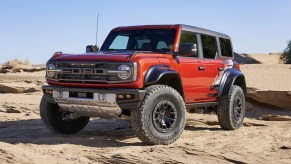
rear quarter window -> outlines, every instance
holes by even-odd
[[[231,43],[229,39],[221,38],[219,38],[221,51],[221,55],[224,57],[233,57],[233,53]]]

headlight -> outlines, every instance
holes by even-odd
[[[51,78],[55,76],[56,72],[55,71],[55,65],[53,64],[49,64],[47,67],[46,71],[47,75],[47,76]]]
[[[128,65],[122,65],[118,67],[118,74],[117,72],[118,77],[124,80],[128,79],[131,75],[132,73],[131,67]]]

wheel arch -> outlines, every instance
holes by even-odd
[[[242,72],[236,69],[232,68],[228,69],[224,72],[224,73],[220,84],[218,96],[223,96],[228,95],[230,89],[232,85],[237,85],[241,87],[245,95],[247,94],[246,84],[245,79],[245,77]]]
[[[178,91],[184,100],[184,92],[181,78],[178,72],[171,68],[170,66],[166,65],[155,65],[151,67],[150,67],[145,76],[144,81],[144,86],[146,87],[152,85],[166,85],[171,87]]]

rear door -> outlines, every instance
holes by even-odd
[[[219,55],[218,46],[218,41],[216,37],[214,36],[207,35],[201,34],[201,41],[202,45],[203,57],[205,68],[205,79],[206,83],[204,84],[206,85],[207,99],[209,101],[215,101],[216,99],[217,92],[214,88],[215,82],[224,68],[224,66],[221,60],[218,60]]]
[[[185,98],[186,103],[201,102],[205,101],[207,97],[206,90],[205,67],[203,59],[201,59],[199,55],[195,56],[192,56],[184,55],[182,56],[178,56],[177,59],[180,64],[179,63],[180,69],[180,74],[183,85],[184,92]],[[182,31],[181,33],[180,44],[189,43],[197,44],[198,50],[198,54],[201,54],[199,46],[198,36],[195,32]]]

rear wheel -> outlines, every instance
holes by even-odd
[[[171,87],[163,85],[154,85],[147,88],[147,92],[143,101],[141,105],[138,109],[131,111],[131,120],[133,129],[139,139],[148,144],[162,144],[166,145],[172,143],[178,139],[184,129],[186,120],[186,108],[183,100],[179,93]]]
[[[233,85],[230,90],[228,95],[220,97],[218,103],[217,111],[218,119],[220,125],[222,129],[229,130],[234,130],[239,128],[242,126],[245,115],[246,108],[245,101],[245,96],[243,91],[240,86]]]
[[[62,112],[57,104],[53,104],[46,101],[46,95],[43,95],[40,105],[40,115],[43,122],[45,126],[53,132],[57,133],[66,134],[71,134],[76,133],[83,129],[87,124],[89,121],[90,117],[80,117],[73,119],[68,118],[68,116],[66,116],[70,113],[66,113]]]

